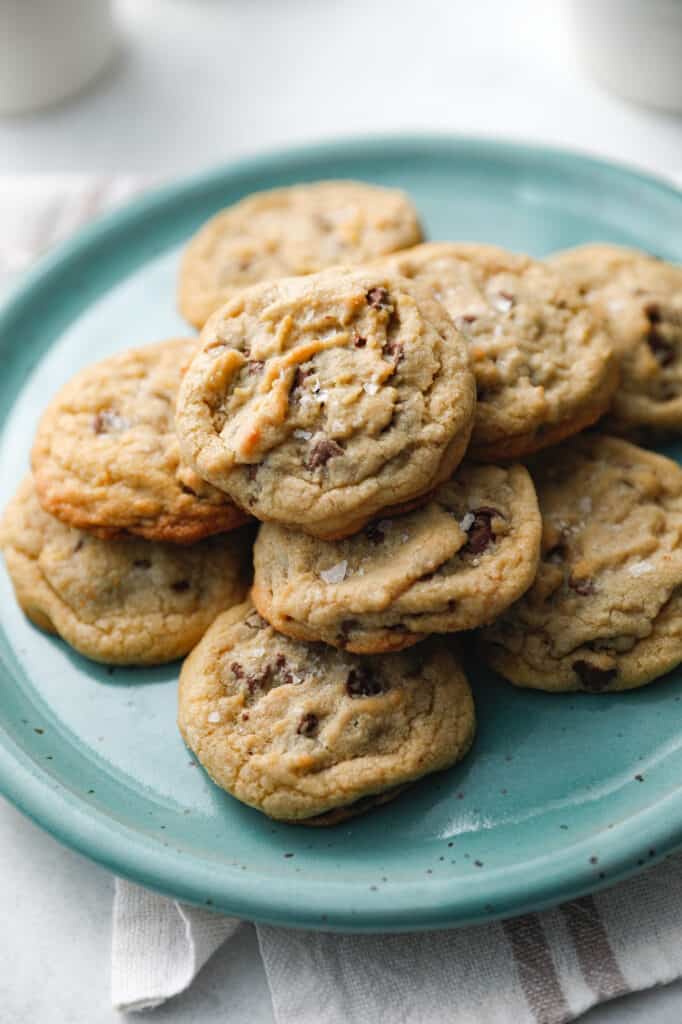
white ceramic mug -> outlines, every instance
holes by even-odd
[[[570,0],[572,20],[582,61],[595,79],[612,91],[628,99],[658,108],[682,112],[682,0]]]
[[[0,0],[0,113],[15,114],[37,109],[60,101],[80,90],[98,75],[109,62],[114,52],[115,40],[111,0]]]

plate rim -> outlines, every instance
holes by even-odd
[[[682,786],[599,834],[601,882],[589,860],[595,844],[594,833],[559,852],[533,858],[512,869],[486,871],[486,889],[482,895],[477,884],[437,879],[402,884],[399,902],[393,885],[383,894],[374,892],[370,908],[364,883],[296,881],[283,885],[277,880],[249,877],[222,864],[220,874],[211,871],[210,863],[155,844],[145,847],[137,830],[118,821],[73,792],[63,788],[0,725],[0,791],[21,811],[58,840],[117,874],[178,899],[262,922],[293,927],[356,932],[400,931],[453,927],[520,914],[605,888],[644,869],[636,859],[643,835],[656,854],[646,860],[647,867],[682,847]],[[147,216],[220,184],[320,159],[377,156],[393,158],[421,152],[455,156],[474,152],[482,157],[546,163],[547,168],[566,165],[665,195],[682,206],[682,191],[666,178],[576,150],[527,142],[442,134],[415,133],[330,140],[263,151],[153,189],[89,224],[38,262],[0,307],[0,337],[57,273],[67,270]],[[349,892],[363,893],[364,907],[358,914],[349,906]],[[12,675],[7,665],[2,673]]]

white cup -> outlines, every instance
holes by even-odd
[[[595,79],[607,88],[625,98],[647,105],[672,111],[682,111],[682,0],[570,0],[573,25],[582,62]]]
[[[115,36],[111,0],[0,0],[0,114],[18,114],[57,103],[80,90],[101,73],[111,59],[115,48]]]

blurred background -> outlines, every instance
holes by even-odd
[[[682,109],[682,3],[678,0],[554,0],[411,0],[113,0],[111,34],[107,0],[2,0],[0,7],[0,111],[0,174],[47,172],[129,173],[166,177],[185,173],[274,145],[350,135],[419,131],[453,132],[543,141],[576,147],[672,176],[682,174],[682,118],[672,111],[634,104],[595,80],[654,104]],[[79,93],[48,107],[40,105],[78,86],[81,77],[89,82]],[[17,114],[26,105],[40,108]]]

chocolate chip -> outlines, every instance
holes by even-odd
[[[264,366],[264,361],[260,360],[252,360],[247,363],[248,371],[249,375],[253,375],[259,373],[263,370]]]
[[[572,668],[576,673],[585,689],[594,692],[599,692],[605,690],[617,674],[617,668],[603,668],[583,659],[579,659],[572,664]]]
[[[362,665],[351,669],[348,675],[346,685],[346,692],[351,697],[371,696],[379,694],[383,691],[383,686],[380,680],[376,679],[367,665]]]
[[[357,620],[351,619],[342,620],[337,637],[337,642],[341,648],[345,648],[347,644],[349,635],[352,630],[356,628],[358,624]]]
[[[246,684],[250,693],[253,694],[256,689],[260,689],[266,686],[271,679],[273,671],[271,665],[266,665],[260,672],[250,673],[245,677]]]
[[[302,718],[298,726],[297,731],[298,734],[303,736],[310,737],[315,735],[317,731],[319,723],[318,717],[313,713],[307,713]]]
[[[197,492],[188,485],[184,483],[181,483],[180,486],[183,493],[188,494],[193,496],[197,496]]]
[[[369,524],[365,529],[365,535],[369,541],[375,544],[381,543],[385,538],[384,532],[379,527],[378,523],[374,522]]]
[[[151,566],[151,560],[144,558],[140,559],[135,559],[133,562],[133,566],[136,568],[145,569],[149,569]],[[173,589],[175,589],[177,585],[173,584]]]
[[[284,684],[288,685],[292,684],[294,679],[293,674],[288,667],[288,663],[286,658],[282,653],[278,653],[275,660],[275,669],[280,676]]]
[[[466,531],[468,540],[462,550],[464,553],[476,555],[482,553],[495,538],[495,534],[491,526],[492,519],[496,517],[505,518],[496,508],[483,506],[470,512],[474,519]]]
[[[366,344],[367,340],[364,336],[356,335],[353,342],[356,348],[364,348]]]
[[[259,467],[259,464],[251,464],[247,466],[246,474],[249,481],[255,481]]]
[[[315,443],[311,448],[306,464],[308,469],[314,469],[318,467],[325,466],[330,459],[343,453],[343,448],[334,441],[329,439],[324,439]]]
[[[669,366],[675,359],[675,351],[673,346],[653,327],[647,336],[647,342],[652,353],[661,367]]]
[[[662,318],[660,307],[657,303],[651,302],[645,306],[644,313],[651,324],[656,324],[660,322]]]
[[[304,382],[311,374],[312,370],[305,370],[299,366],[294,376],[293,387],[295,389],[299,389],[303,387]]]
[[[568,586],[574,591],[581,596],[589,596],[595,592],[595,587],[593,581],[589,578],[576,578],[570,575],[568,582]]]
[[[243,678],[244,674],[244,670],[242,665],[238,662],[234,662],[230,664],[230,669],[233,675],[237,680]]]
[[[190,589],[190,582],[184,579],[176,581],[171,584],[171,589],[175,592],[180,593],[185,592]]]
[[[394,367],[397,367],[404,357],[404,352],[403,345],[395,340],[386,341],[382,347],[382,354],[392,359],[394,363]]]
[[[366,301],[370,307],[379,310],[392,310],[392,305],[388,291],[382,287],[375,287],[368,290],[366,294]]]

